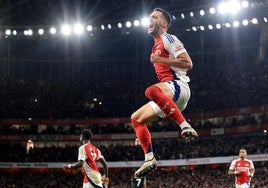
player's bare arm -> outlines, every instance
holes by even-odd
[[[68,169],[76,168],[74,169],[81,168],[83,166],[83,162],[84,161],[80,160],[78,162],[70,164],[65,164],[63,167],[66,169],[70,168]]]
[[[167,58],[161,57],[156,54],[151,53],[150,61],[153,63],[163,63],[167,65],[183,69],[192,69],[193,66],[192,61],[190,57],[187,52],[185,52],[181,54],[176,58]]]
[[[237,175],[241,173],[241,171],[229,170],[228,173],[230,175]]]

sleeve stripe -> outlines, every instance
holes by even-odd
[[[167,38],[170,43],[176,42],[175,41],[173,37],[171,37],[173,36],[167,33],[162,34]]]

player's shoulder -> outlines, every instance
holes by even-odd
[[[161,39],[170,43],[173,43],[179,39],[174,35],[169,33],[164,33],[160,36],[163,38]]]

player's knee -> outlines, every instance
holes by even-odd
[[[161,89],[154,85],[153,86],[149,86],[145,91],[145,96],[151,100],[152,100],[156,97],[158,92],[160,91],[161,93]]]

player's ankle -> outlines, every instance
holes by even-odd
[[[184,121],[179,125],[181,129],[182,130],[186,128],[190,128],[191,126],[186,120]]]
[[[148,152],[150,153],[146,153],[145,156],[145,161],[149,161],[153,159],[154,157],[154,156],[153,152]]]

